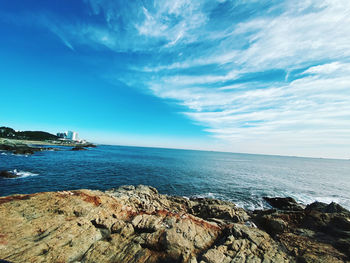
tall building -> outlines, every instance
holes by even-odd
[[[57,135],[59,138],[66,139],[76,141],[80,140],[78,138],[78,133],[73,131],[67,131],[63,133],[57,133]]]
[[[74,140],[74,141],[78,140],[78,133],[73,131],[68,131],[67,134],[67,139]]]
[[[56,133],[57,137],[64,139],[68,138],[67,137],[67,135],[64,131],[64,133],[57,133],[57,135]]]

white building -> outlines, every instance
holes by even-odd
[[[67,139],[75,141],[79,140],[78,139],[78,133],[73,131],[67,131]]]
[[[78,133],[73,131],[67,131],[63,133],[57,133],[57,136],[60,138],[70,140],[76,141],[80,140],[78,138]]]

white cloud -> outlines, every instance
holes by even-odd
[[[181,86],[186,85],[203,84],[207,84],[231,80],[235,79],[239,74],[240,73],[234,70],[224,75],[197,75],[193,76],[189,75],[178,75],[165,78],[163,80],[166,84],[164,85],[172,85]]]
[[[335,62],[329,63],[311,67],[303,72],[303,74],[320,74],[328,76],[330,74],[335,75],[344,74],[348,74],[346,73],[350,72],[350,64],[348,63],[341,63],[337,61]]]
[[[126,66],[131,74],[118,75],[118,79],[135,86],[146,86],[154,95],[164,99],[171,99],[185,107],[183,114],[204,127],[212,135],[225,141],[226,150],[283,154],[297,154],[298,148],[303,150],[304,155],[314,155],[345,156],[344,146],[350,147],[350,101],[350,15],[350,6],[347,0],[335,0],[281,1],[277,3],[260,1],[195,1],[185,0],[167,1],[157,0],[143,4],[138,1],[127,1],[122,6],[116,6],[116,2],[103,0],[89,0],[93,14],[105,15],[105,24],[54,24],[51,28],[71,50],[83,44],[98,48],[103,46],[117,52],[143,54],[144,60]],[[225,9],[217,10],[220,4],[226,4]],[[282,71],[273,75],[268,72]],[[270,7],[263,10],[264,3]],[[279,75],[275,80],[269,78]],[[238,12],[245,8],[246,12]]]
[[[335,59],[342,59],[350,56],[350,28],[345,25],[350,24],[350,6],[346,0],[336,0],[334,1],[304,1],[304,3],[292,1],[285,1],[284,5],[278,4],[279,8],[285,11],[281,15],[275,16],[254,18],[246,22],[235,24],[229,27],[213,31],[195,32],[201,37],[199,41],[208,41],[209,35],[216,35],[219,41],[219,46],[214,45],[208,50],[197,53],[197,57],[174,62],[168,65],[156,66],[153,71],[177,68],[187,68],[209,64],[221,64],[233,62],[249,71],[255,71],[279,68],[294,68],[302,66],[306,63]],[[250,46],[245,49],[237,49],[231,48],[243,39]],[[147,71],[152,71],[151,67],[146,67]]]
[[[305,154],[316,155],[344,156],[344,145],[350,146],[350,72],[350,28],[346,26],[350,21],[350,7],[346,1],[310,1],[294,5],[295,2],[285,1],[285,11],[276,16],[258,18],[238,24],[232,33],[220,42],[220,46],[197,53],[198,57],[172,62],[174,63],[145,68],[149,72],[158,72],[177,69],[190,69],[194,67],[215,64],[219,66],[228,62],[231,68],[226,75],[215,74],[190,76],[166,71],[159,80],[153,80],[150,87],[158,97],[175,99],[190,110],[184,114],[205,127],[207,131],[231,144],[228,148],[236,149],[237,142],[241,151],[248,149],[253,152],[261,151],[264,145],[271,144],[272,151],[264,149],[264,153],[277,153],[290,154],[295,147],[305,150]],[[281,68],[287,72],[285,81],[270,83],[263,80],[225,87],[211,88],[203,85],[238,79],[245,73],[247,74]],[[246,48],[230,50],[226,48],[238,38],[243,39],[250,45]],[[308,66],[300,75],[294,75],[295,80],[288,84],[287,79],[293,78],[293,70]],[[258,150],[245,148],[244,143],[250,144],[252,141]],[[282,148],[278,152],[279,144]],[[253,87],[260,86],[259,90]]]
[[[164,88],[155,91],[157,95],[163,98],[170,98],[178,100],[181,104],[193,111],[183,113],[197,123],[206,127],[206,131],[210,132],[214,137],[227,141],[226,149],[259,153],[288,154],[298,154],[289,150],[299,145],[301,150],[300,155],[344,157],[344,145],[350,146],[350,86],[350,63],[331,63],[309,68],[304,73],[312,73],[312,76],[305,76],[290,83],[275,83],[273,87],[255,90],[235,89],[225,90],[205,88],[184,88],[180,85]],[[249,144],[254,141],[255,149],[244,147],[244,141]],[[274,150],[265,149],[264,145],[269,143]],[[328,147],[332,147],[332,152],[328,153]],[[335,145],[341,145],[338,149]]]

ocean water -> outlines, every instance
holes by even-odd
[[[256,209],[269,207],[261,197],[290,196],[305,204],[311,203],[316,200],[328,203],[334,201],[350,209],[350,160],[321,159],[243,154],[199,151],[119,146],[101,146],[84,151],[70,151],[62,146],[62,151],[51,151],[41,152],[28,156],[0,153],[0,170],[12,170],[19,174],[20,178],[12,179],[0,178],[0,196],[48,191],[54,191],[80,189],[95,189],[104,190],[117,187],[121,185],[133,185],[142,184],[154,186],[163,194],[186,196],[209,197],[232,201],[238,205],[247,209]]]

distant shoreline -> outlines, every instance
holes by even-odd
[[[93,144],[88,142],[83,143],[79,143],[72,141],[66,141],[44,140],[40,141],[32,140],[28,140],[10,139],[0,138],[0,150],[3,151],[11,152],[14,154],[21,154],[23,155],[34,154],[35,152],[51,150],[59,150],[51,146],[55,146],[74,147],[70,150],[76,151],[85,150],[89,147],[97,147]]]
[[[0,144],[4,143],[6,141],[10,142],[14,144],[24,144],[32,146],[34,145],[47,146],[64,146],[73,147],[86,145],[90,145],[92,144],[88,142],[86,143],[81,143],[65,141],[50,141],[30,140],[14,139],[4,138],[0,138]]]

